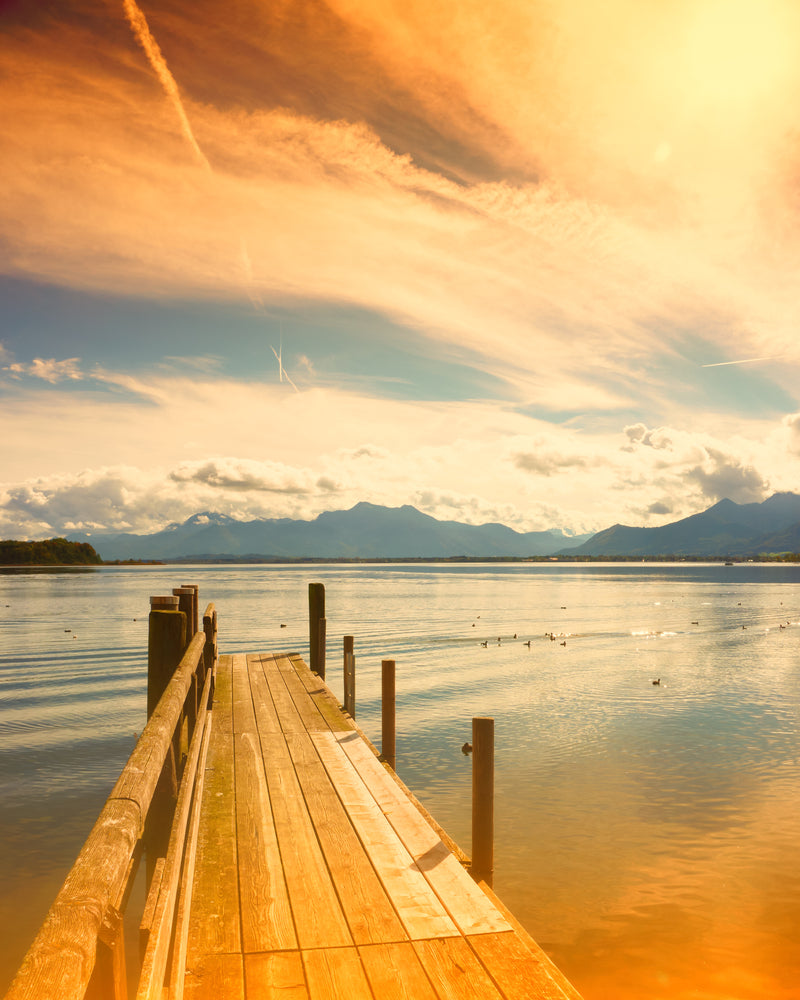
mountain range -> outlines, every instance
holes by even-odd
[[[173,560],[227,558],[415,558],[584,556],[595,557],[656,557],[665,556],[750,557],[766,553],[800,551],[800,494],[777,493],[761,503],[739,504],[725,498],[706,510],[673,523],[651,528],[615,525],[596,534],[570,537],[559,530],[519,532],[499,523],[474,525],[453,521],[440,521],[408,505],[394,509],[363,502],[348,510],[326,512],[309,521],[284,518],[241,521],[219,513],[203,512],[148,535],[128,533],[71,533],[70,541],[90,541],[105,561],[132,559]]]
[[[71,533],[69,540],[89,541],[106,561],[130,559],[173,559],[226,557],[311,558],[443,558],[463,556],[472,557],[524,557],[549,554],[566,545],[584,542],[590,535],[571,537],[559,531],[518,532],[502,524],[492,523],[477,526],[453,521],[440,521],[408,505],[396,509],[361,502],[349,510],[326,512],[309,521],[284,518],[240,521],[223,514],[211,512],[197,513],[180,524],[174,523],[150,535]]]

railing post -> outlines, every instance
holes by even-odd
[[[213,604],[208,604],[203,617],[203,628],[206,639],[203,654],[203,685],[205,682],[205,677],[214,667],[217,657],[217,613]],[[214,678],[213,673],[209,698],[213,702],[213,692]]]
[[[472,801],[472,876],[477,881],[483,880],[491,887],[493,883],[494,797],[494,719],[489,717],[475,717],[472,721],[473,732]]]
[[[395,660],[382,660],[382,728],[381,759],[394,770],[396,769],[396,723],[395,700]]]
[[[186,618],[179,608],[179,597],[173,596],[154,596],[150,598],[151,608],[149,617],[148,662],[147,716],[150,717],[167,685],[172,677],[186,647]]]
[[[309,666],[312,672],[324,677],[324,674],[320,674],[320,663],[319,648],[320,630],[319,623],[320,619],[325,618],[325,588],[323,583],[309,583],[308,587],[309,601],[309,637],[310,659]]]
[[[185,650],[186,644],[187,618],[178,608],[180,598],[175,595],[150,597],[151,608],[149,620],[147,714],[149,719],[173,676]],[[145,841],[147,848],[147,874],[149,882],[157,858],[164,851],[173,809],[177,794],[181,723],[179,720],[159,779],[145,824]]]
[[[173,595],[178,596],[179,600],[179,610],[185,614],[187,626],[186,630],[185,647],[187,647],[196,631],[194,612],[194,608],[197,595],[193,587],[182,586],[173,589]]]
[[[326,645],[327,621],[325,617],[321,617],[319,621],[318,671],[317,672],[321,679],[325,680],[326,672]]]
[[[190,589],[193,591],[192,612],[190,632],[190,640],[200,628],[199,619],[199,586],[195,584],[184,584],[181,589]]]

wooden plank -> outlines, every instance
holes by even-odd
[[[352,948],[329,948],[303,952],[303,960],[308,986],[310,1000],[371,1000],[375,1000],[362,967],[358,951]]]
[[[463,937],[444,939],[418,941],[413,945],[422,965],[441,1000],[499,1000],[503,996]]]
[[[220,655],[214,677],[214,689],[213,710],[215,714],[215,730],[221,734],[233,732],[232,701],[232,657],[228,655]]]
[[[297,948],[297,941],[274,823],[258,736],[249,732],[242,732],[235,735],[235,783],[239,881],[241,898],[242,942],[245,953]]]
[[[335,740],[343,749],[401,840],[445,905],[463,934],[511,931],[511,926],[504,916],[473,880],[421,814],[360,738],[353,734],[319,734],[314,736],[315,742]]]
[[[239,954],[206,955],[187,970],[184,985],[184,1000],[245,1000],[243,957]]]
[[[405,940],[407,936],[343,806],[320,759],[309,734],[287,734],[286,739],[306,804],[355,943],[369,943]]]
[[[534,952],[513,931],[500,934],[475,935],[468,938],[469,943],[492,978],[509,1000],[526,1000],[531,997],[540,1000],[580,1000],[580,994],[558,973],[559,978],[563,981],[563,986],[553,977],[554,965],[540,949]]]
[[[149,998],[163,985],[168,960],[186,839],[186,832],[195,795],[195,781],[198,770],[205,758],[208,742],[207,727],[212,714],[202,710],[193,735],[188,758],[180,788],[174,816],[152,924],[144,957],[137,994],[138,997]],[[206,695],[210,686],[210,678],[206,678]]]
[[[250,954],[245,956],[245,984],[248,997],[260,1000],[309,1000],[301,954],[297,951]]]
[[[437,995],[420,962],[411,942],[363,946],[358,949],[369,982],[375,997],[381,1000],[437,1000]]]
[[[252,654],[247,657],[248,672],[252,698],[257,722],[257,729],[260,734],[278,734],[282,732],[280,723],[265,675],[264,664],[272,659]]]
[[[284,737],[273,732],[274,708],[261,692],[254,702],[267,783],[290,902],[301,947],[332,947],[351,944],[352,939],[309,815]]]
[[[248,674],[247,659],[245,654],[236,654],[231,657],[233,729],[235,733],[243,732],[256,733],[256,726],[252,698]]]
[[[203,710],[203,742],[200,753],[197,778],[195,785],[188,833],[184,853],[178,904],[175,918],[170,970],[170,983],[169,994],[170,1000],[183,1000],[186,957],[188,945],[187,941],[196,861],[196,856],[204,786],[205,770],[212,726],[213,712]],[[211,679],[210,675],[206,675],[205,685],[210,687]],[[151,994],[147,994],[145,1000],[149,1000]]]
[[[336,731],[349,731],[354,729],[353,722],[343,715],[337,699],[326,683],[319,677],[311,672],[298,654],[290,654],[290,661],[298,676],[330,729]]]
[[[457,935],[457,930],[438,897],[380,809],[333,734],[312,734],[312,738],[352,822],[371,859],[373,864],[411,939],[427,937]]]
[[[241,951],[233,763],[233,735],[218,728],[215,708],[205,772],[195,874],[192,893],[192,906],[189,921],[189,940],[187,952],[187,974],[209,955]]]
[[[262,657],[262,663],[269,688],[281,726],[283,732],[305,732],[306,728],[303,720],[280,672],[273,657],[271,663]]]
[[[314,701],[309,697],[308,691],[300,679],[289,658],[285,656],[275,656],[275,662],[276,666],[283,680],[306,730],[310,732],[319,731],[328,731],[329,727]]]

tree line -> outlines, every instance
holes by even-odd
[[[94,548],[88,542],[73,542],[61,537],[46,540],[32,541],[6,540],[0,541],[0,565],[100,565],[103,561]]]

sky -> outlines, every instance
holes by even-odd
[[[725,496],[741,504],[800,487],[800,112],[800,6],[788,0],[303,0],[0,0],[0,537],[34,538],[79,531],[153,531],[203,510],[254,517],[311,518],[364,500],[393,507],[409,503],[436,518],[583,534],[618,523],[655,526],[701,511]]]

